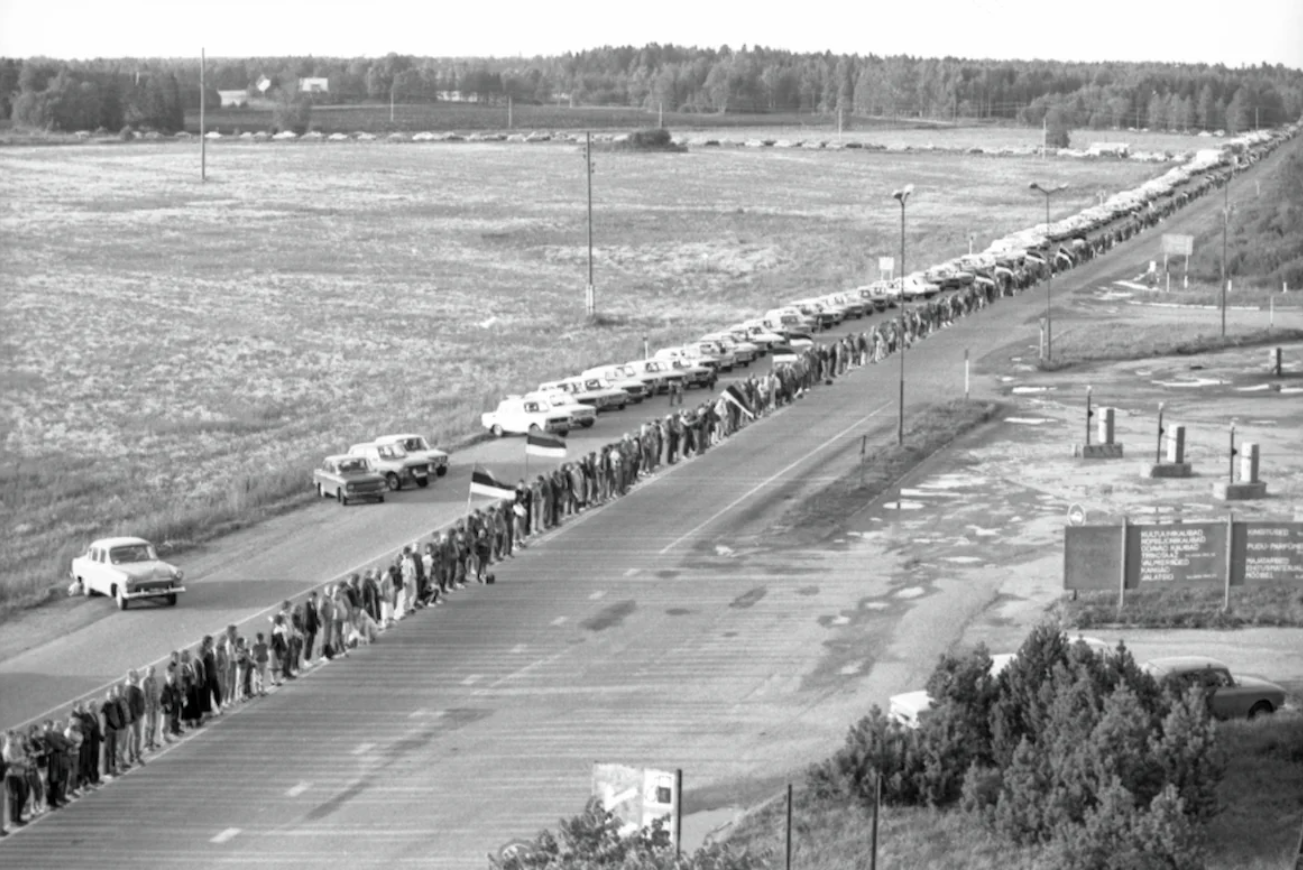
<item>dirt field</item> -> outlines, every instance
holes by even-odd
[[[0,598],[56,583],[74,549],[97,531],[169,529],[176,540],[304,487],[308,468],[322,455],[382,429],[419,429],[447,442],[475,430],[478,413],[502,395],[590,364],[639,356],[645,336],[654,347],[767,308],[771,302],[876,278],[876,257],[897,251],[899,211],[888,194],[901,183],[915,183],[908,228],[910,263],[930,263],[966,250],[970,231],[981,249],[995,236],[1037,222],[1042,205],[1025,192],[1028,179],[1053,177],[1073,185],[1055,206],[1063,214],[1092,202],[1096,191],[1130,188],[1163,167],[1122,162],[1043,161],[946,155],[700,149],[688,154],[600,154],[594,185],[596,285],[603,326],[582,325],[586,253],[583,160],[570,145],[222,144],[209,149],[209,184],[200,186],[196,150],[179,143],[0,150],[0,223],[6,267],[0,281],[10,330],[4,352],[2,435],[8,460],[0,471],[0,494],[12,513]]]

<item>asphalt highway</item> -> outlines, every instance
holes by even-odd
[[[894,358],[843,377],[704,454],[646,479],[628,496],[571,520],[496,569],[498,584],[458,591],[446,605],[414,615],[367,646],[229,714],[106,787],[0,841],[0,868],[128,867],[484,867],[488,851],[578,812],[587,796],[594,760],[684,770],[688,796],[782,775],[834,747],[849,722],[846,705],[868,707],[856,693],[865,670],[828,674],[821,667],[837,616],[889,581],[871,566],[769,543],[764,534],[788,506],[852,462],[863,435],[888,441],[895,429],[899,361]],[[428,490],[403,493],[380,506],[322,503],[227,538],[184,562],[189,590],[176,608],[143,606],[119,614],[102,598],[77,605],[105,610],[81,628],[0,663],[0,722],[14,724],[38,716],[232,622],[247,635],[266,626],[266,613],[283,599],[371,564],[462,515],[474,461],[513,481],[524,470],[521,440],[488,442],[454,455],[455,470]],[[963,359],[1034,342],[1046,295],[1043,286],[979,312],[915,346],[906,357],[906,409],[963,394]],[[1159,238],[1221,206],[1221,195],[1206,198],[1106,256],[1055,279],[1055,293],[1137,274],[1159,252]],[[570,439],[575,452],[594,449],[667,407],[659,400],[608,415]]]

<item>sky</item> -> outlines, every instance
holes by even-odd
[[[212,0],[0,0],[0,57],[144,57],[197,55],[202,46],[210,57],[289,56],[358,57],[396,53],[444,57],[553,55],[607,45],[662,43],[719,47],[763,46],[801,52],[1028,59],[1205,62],[1235,67],[1266,62],[1303,70],[1303,0],[1033,0],[802,0],[780,3],[769,0],[614,0],[553,3],[542,0],[501,0],[340,2],[336,0]]]

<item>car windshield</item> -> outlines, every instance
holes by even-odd
[[[403,439],[399,442],[406,451],[418,451],[429,450],[428,445],[423,437],[415,436],[409,438]]]
[[[365,472],[370,470],[368,460],[362,457],[357,457],[343,460],[339,464],[339,471],[342,473],[350,473]]]
[[[109,561],[113,564],[123,564],[156,561],[157,557],[151,544],[132,544],[115,547],[110,550]]]
[[[526,412],[537,413],[543,411],[540,403],[531,401],[524,404],[524,409]]]
[[[378,445],[378,456],[384,459],[399,459],[404,458],[407,454],[405,449],[399,444]]]
[[[604,389],[604,385],[600,379],[590,379],[584,382],[585,387],[590,390],[599,390]]]

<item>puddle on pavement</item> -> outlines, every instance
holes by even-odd
[[[925,591],[923,587],[912,586],[900,589],[893,593],[894,597],[905,599],[911,599],[920,597],[924,595]]]

